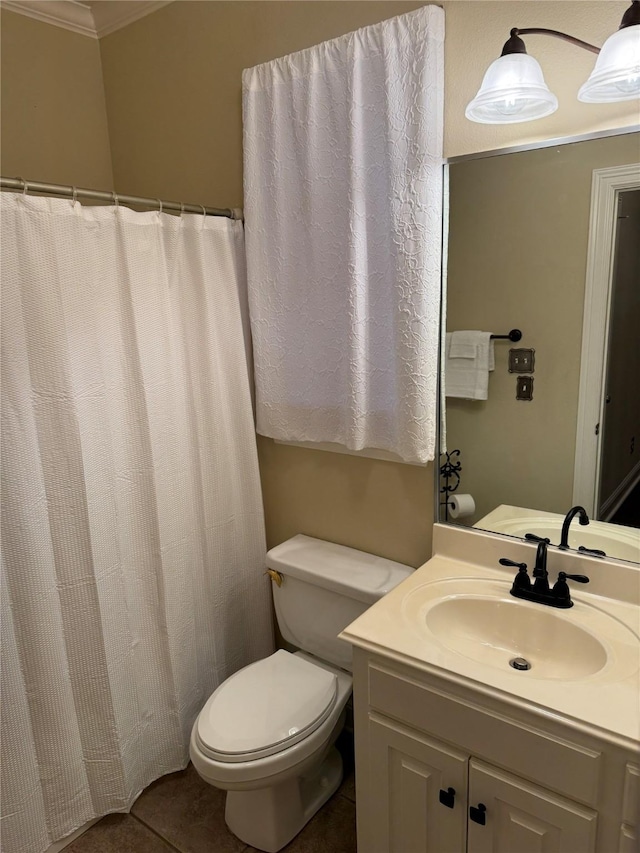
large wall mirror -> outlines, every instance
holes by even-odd
[[[490,374],[487,400],[446,397],[447,450],[459,450],[460,484],[457,492],[473,496],[476,509],[453,519],[441,503],[440,520],[521,536],[528,532],[548,537],[558,545],[562,520],[580,493],[577,480],[585,481],[588,466],[575,451],[580,418],[585,419],[584,358],[598,362],[597,345],[583,349],[583,328],[588,275],[612,289],[608,308],[592,305],[594,314],[606,312],[606,363],[602,411],[608,422],[587,427],[599,431],[597,481],[591,483],[592,501],[585,499],[592,522],[586,528],[573,523],[569,544],[602,550],[609,556],[640,562],[640,495],[634,507],[622,499],[640,488],[640,134],[634,132],[517,152],[460,160],[449,165],[450,203],[446,331],[481,330],[503,336],[516,327],[523,332],[521,341],[494,340],[495,366]],[[593,250],[592,185],[594,173],[623,175],[615,190],[610,224],[599,229],[612,242],[611,270],[589,271],[588,254]],[[519,373],[509,372],[509,351],[513,349],[534,349],[532,400],[516,399]],[[589,382],[585,394],[593,394],[596,383]]]

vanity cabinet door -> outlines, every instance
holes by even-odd
[[[637,853],[640,848],[638,836],[633,828],[623,824],[620,830],[619,844],[618,853]]]
[[[413,730],[374,714],[369,715],[369,799],[366,818],[368,839],[359,839],[359,853],[463,853],[466,849],[466,798],[468,771],[468,755]]]
[[[637,853],[640,849],[638,828],[640,807],[640,767],[632,763],[627,763],[625,773],[623,803],[622,815],[623,823],[620,829],[619,853]]]
[[[597,814],[592,810],[472,758],[469,773],[469,795],[470,815],[468,825],[468,853],[578,853],[591,853],[595,852]],[[486,807],[484,825],[475,821],[479,816],[478,812],[471,812],[471,808],[477,808],[480,803]]]

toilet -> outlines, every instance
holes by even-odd
[[[267,567],[271,576],[276,617],[282,637],[300,651],[281,650],[236,672],[215,690],[196,719],[190,740],[190,756],[197,773],[209,784],[227,791],[225,817],[229,829],[244,842],[267,853],[275,853],[290,841],[339,787],[342,779],[342,759],[334,744],[345,722],[345,706],[352,692],[351,646],[336,636],[365,610],[413,572],[408,566],[300,534],[267,552]]]

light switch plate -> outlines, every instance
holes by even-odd
[[[532,348],[523,348],[513,349],[509,349],[509,365],[508,369],[510,373],[526,373],[530,374],[534,372],[535,358],[535,350]]]
[[[533,387],[534,379],[530,376],[517,376],[517,384],[516,399],[518,400],[531,401],[533,396]]]

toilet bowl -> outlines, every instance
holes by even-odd
[[[266,853],[274,853],[284,847],[301,829],[338,788],[342,779],[342,760],[334,744],[344,725],[346,704],[351,694],[351,648],[336,635],[385,592],[410,574],[408,567],[351,549],[299,535],[269,552],[267,564],[275,573],[274,600],[278,623],[285,639],[305,649],[294,653],[281,650],[238,671],[216,689],[197,717],[191,733],[190,754],[195,769],[206,782],[226,791],[225,821],[233,833],[244,842]]]
[[[231,831],[246,843],[270,853],[275,853],[288,843],[337,789],[342,779],[342,760],[333,745],[344,724],[344,709],[351,693],[351,675],[300,652],[293,654],[282,650],[239,671],[216,690],[199,716],[192,730],[190,753],[195,769],[205,781],[228,792],[224,817]]]

